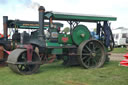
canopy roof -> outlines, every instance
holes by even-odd
[[[92,15],[87,15],[79,14],[67,13],[53,12],[46,12],[45,15],[46,18],[48,18],[52,17],[54,21],[55,20],[59,20],[70,21],[79,21],[88,22],[92,22],[105,21],[115,21],[118,19],[116,17],[108,16]]]
[[[14,20],[8,20],[8,28],[13,28],[17,27],[15,28],[26,29],[38,29],[39,27],[39,22],[35,21],[28,21]],[[53,21],[53,25],[55,25],[57,27],[63,27],[63,24],[62,23],[54,22]],[[49,28],[49,22],[44,22],[44,28]]]

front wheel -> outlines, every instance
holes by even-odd
[[[8,64],[8,65],[11,69],[12,70],[17,73],[27,75],[32,74],[38,71],[38,70],[40,66],[40,64],[38,63],[40,60],[37,54],[35,53],[37,52],[33,52],[32,57],[32,62],[28,62],[27,59],[27,51],[24,49],[17,49],[13,51],[12,52],[9,56],[8,61],[9,62],[11,62],[11,58],[16,58],[13,60],[17,60],[15,62],[9,63]]]

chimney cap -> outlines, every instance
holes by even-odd
[[[44,6],[40,6],[38,10],[41,11],[45,11],[45,10]]]

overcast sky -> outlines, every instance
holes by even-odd
[[[10,20],[11,19],[29,20],[38,20],[38,10],[37,10],[39,5],[43,5],[45,7],[46,11],[50,11],[65,12],[72,13],[89,14],[106,15],[111,15],[117,17],[117,21],[113,22],[111,27],[114,28],[120,27],[124,27],[128,28],[128,0],[0,0],[0,32],[2,32],[3,22],[3,16],[8,16]]]

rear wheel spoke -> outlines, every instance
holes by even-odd
[[[81,55],[87,56],[90,56],[92,54],[88,53],[85,53]]]
[[[94,64],[97,65],[97,60],[96,62],[95,58],[93,58]]]
[[[90,62],[91,58],[90,56],[85,62],[85,63]]]
[[[87,46],[85,46],[90,53],[91,51],[91,49]]]
[[[82,57],[83,60],[87,59],[86,58],[86,56]]]

